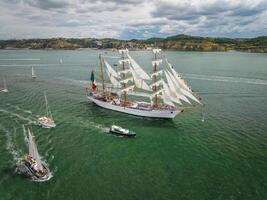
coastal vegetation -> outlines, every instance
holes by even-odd
[[[131,39],[133,40],[123,40],[107,38],[103,39],[87,38],[83,38],[79,39],[75,38],[62,38],[40,39],[20,39],[4,40],[0,40],[0,49],[17,49],[21,48],[34,49],[69,49],[92,48],[102,49],[113,48],[119,48],[126,47],[130,49],[145,49],[150,48],[156,45],[156,46],[160,48],[169,50],[188,51],[243,51],[248,52],[267,53],[267,36],[262,36],[254,38],[216,38],[204,37],[190,36],[181,34],[164,38],[151,38],[143,40]]]

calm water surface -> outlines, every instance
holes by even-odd
[[[2,88],[2,77],[6,77],[9,93],[0,93],[0,200],[17,199],[27,200],[46,199],[182,199],[214,200],[239,199],[267,200],[267,55],[240,53],[165,52],[166,57],[173,63],[177,71],[181,73],[197,92],[201,95],[208,106],[205,110],[196,110],[178,115],[174,120],[150,120],[109,111],[98,107],[88,102],[85,97],[85,89],[89,83],[89,71],[97,66],[97,56],[100,51],[88,51],[0,50],[0,84]],[[21,156],[27,151],[26,133],[23,126],[32,125],[39,151],[53,173],[53,177],[49,181],[41,183],[34,182],[16,173],[16,164]],[[43,91],[46,91],[52,112],[57,125],[56,129],[41,129],[35,125],[36,118],[44,113],[44,104]],[[137,138],[132,140],[112,136],[106,133],[113,122],[137,132]],[[132,52],[133,57],[149,71],[152,56],[150,52]],[[34,64],[37,76],[36,81],[31,81],[31,68]],[[202,112],[205,112],[205,122],[201,121]],[[61,57],[64,63],[58,62]],[[110,58],[111,63],[115,61]]]

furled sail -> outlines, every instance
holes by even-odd
[[[37,165],[37,169],[42,171],[43,169],[43,168],[40,156],[37,149],[36,145],[33,139],[33,137],[31,133],[30,129],[28,129],[28,135],[29,139],[28,137],[29,147],[29,154],[32,158],[36,160]]]
[[[127,84],[129,82],[134,80],[133,77],[129,77],[129,78],[124,79],[119,82],[122,83],[126,83]]]
[[[162,59],[158,59],[160,60],[156,60],[152,61],[152,66],[157,65],[157,66],[162,63]]]
[[[151,91],[151,90],[147,84],[143,79],[139,78],[139,75],[134,71],[133,67],[130,66],[131,74],[132,72],[134,82],[136,87],[144,90]]]
[[[154,49],[152,50],[154,54],[162,52],[161,51],[161,49]]]
[[[121,92],[126,92],[133,91],[134,87],[134,85],[130,86],[121,90]]]
[[[157,87],[163,84],[163,80],[162,79],[158,80],[158,81],[151,84],[150,85],[151,89],[153,86],[157,86]]]
[[[120,62],[118,63],[122,65],[124,63],[130,63],[130,60],[128,59],[122,59],[117,62]]]
[[[127,55],[130,61],[130,63],[133,69],[140,78],[146,80],[151,80],[151,79],[148,75],[137,63],[128,53]]]
[[[151,79],[154,75],[155,76],[162,75],[163,71],[164,70],[160,70],[158,71],[150,74]]]
[[[120,49],[119,52],[121,54],[127,54],[129,52],[128,49]]]
[[[104,60],[105,66],[106,64],[107,73],[111,75],[116,78],[119,78],[119,75],[117,73],[110,65],[106,60]]]
[[[131,73],[131,70],[130,69],[127,69],[119,71],[116,73],[119,75],[124,74]]]

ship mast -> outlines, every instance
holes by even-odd
[[[152,106],[157,107],[158,105],[158,95],[156,94],[154,98],[154,105]],[[154,62],[153,71],[153,73],[155,73],[157,72],[157,62]],[[153,93],[156,93],[157,91],[157,84],[155,84],[152,89]],[[155,74],[153,76],[153,83],[156,83],[157,81],[157,75]],[[154,53],[155,57],[155,61],[157,61],[157,52]]]
[[[99,55],[99,59],[100,65],[101,73],[102,87],[103,93],[105,96],[105,89],[104,80],[103,67],[101,53]]]
[[[124,55],[124,51],[122,51],[122,69],[124,72],[125,68]],[[124,102],[124,106],[126,106],[127,96],[126,91],[124,91],[123,94]],[[127,78],[126,77],[126,73],[123,73],[123,79]],[[126,82],[123,83],[123,87],[125,90],[126,86]]]

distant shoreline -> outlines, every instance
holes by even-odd
[[[96,49],[103,50],[107,49],[108,50],[112,49],[114,50],[122,48],[127,48],[131,50],[151,50],[155,46],[164,49],[162,50],[179,51],[185,51],[208,52],[226,52],[233,51],[255,53],[267,53],[267,36],[262,36],[254,38],[238,38],[234,39],[230,38],[217,38],[201,37],[182,35],[176,35],[171,37],[163,38],[151,38],[144,40],[138,40],[134,39],[130,40],[122,40],[107,38],[103,39],[87,38],[80,39],[70,38],[62,38],[40,39],[32,39],[10,40],[0,40],[0,49],[13,50],[25,49],[64,50],[92,50]]]
[[[63,49],[65,48],[59,49],[46,48],[40,49],[22,48],[0,48],[0,52],[2,50],[7,50],[11,51],[18,50],[33,50],[33,51],[37,50],[52,51],[56,51],[60,50],[65,51],[89,51],[93,50],[106,51],[110,51],[113,49],[111,48],[102,49],[100,48],[86,48],[68,49]],[[267,52],[259,52],[241,51],[236,50],[220,51],[208,51],[190,50],[182,50],[166,49],[162,49],[165,51],[182,52],[201,52],[205,53],[212,52],[220,52],[229,53],[233,52],[250,53],[267,53]],[[151,50],[145,49],[128,49],[131,51],[149,51]]]

